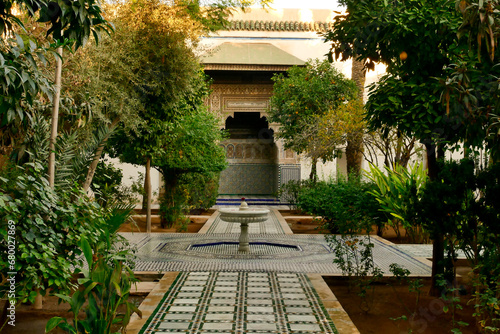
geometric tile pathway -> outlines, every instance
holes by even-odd
[[[232,333],[236,334],[251,333],[337,333],[333,325],[305,274],[264,272],[260,273],[248,272],[191,272],[180,274],[158,307],[154,315],[148,321],[140,333]]]

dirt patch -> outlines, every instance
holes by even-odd
[[[328,233],[328,230],[324,229],[320,221],[316,220],[312,217],[308,216],[285,216],[284,218],[287,223],[295,235],[296,234],[323,234]]]
[[[300,210],[278,210],[283,217],[288,216],[308,216],[308,214]]]
[[[426,279],[417,305],[416,302],[416,293],[410,292],[407,285],[399,285],[394,281],[387,279],[375,284],[373,294],[369,293],[368,301],[369,309],[368,313],[362,310],[363,301],[357,294],[355,288],[350,289],[347,279],[342,278],[325,276],[323,278],[357,327],[361,334],[393,333],[397,334],[408,333],[411,328],[413,333],[438,334],[449,333],[453,327],[451,311],[445,313],[443,309],[446,305],[450,308],[450,304],[442,299],[428,296],[430,280]],[[471,298],[470,294],[460,295],[460,303],[464,310],[457,310],[455,317],[457,321],[465,321],[469,326],[460,328],[463,334],[473,334],[478,333],[475,328],[475,322],[472,316],[474,311],[472,306],[466,304]],[[403,316],[410,318],[411,313],[415,311],[415,316],[410,320],[390,320]]]
[[[189,212],[189,215],[193,215],[208,216],[212,215],[217,210],[213,209],[194,209]]]
[[[73,314],[67,311],[71,308],[67,303],[59,303],[57,297],[53,296],[45,296],[43,299],[43,310],[34,310],[31,305],[27,304],[20,305],[16,308],[15,321],[15,326],[8,325],[7,323],[1,332],[3,334],[44,334],[46,323],[52,318],[56,316],[64,317],[68,319],[73,319]],[[131,296],[129,300],[137,306],[139,306],[145,298],[145,296]],[[56,329],[50,333],[59,334],[68,333],[60,329]],[[0,303],[0,309],[3,310],[6,302],[3,299]],[[81,317],[86,316],[82,312]]]
[[[196,216],[188,216],[189,222],[184,228],[181,226],[176,226],[168,228],[162,228],[160,224],[160,217],[156,215],[153,215],[151,221],[151,231],[154,233],[162,232],[165,233],[197,233],[203,226],[210,217],[210,215]],[[129,222],[124,224],[120,227],[119,232],[146,232],[146,216],[141,215],[139,216],[133,216],[134,222]]]

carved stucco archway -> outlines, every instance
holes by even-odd
[[[280,185],[291,179],[300,179],[300,164],[297,156],[293,151],[284,150],[281,140],[275,140],[274,134],[279,130],[279,124],[267,122],[268,117],[269,101],[272,94],[272,85],[264,84],[260,85],[240,84],[214,84],[212,88],[213,92],[207,102],[208,106],[212,111],[221,113],[221,129],[226,129],[227,120],[234,120],[243,114],[253,114],[253,120],[265,120],[266,126],[256,135],[243,136],[230,138],[220,144],[226,151],[226,155],[229,166],[226,170],[222,172],[219,191],[220,194],[257,195],[271,195],[277,192]]]

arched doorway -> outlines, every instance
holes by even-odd
[[[261,116],[261,112],[236,112],[227,118],[224,127],[230,137],[220,144],[226,149],[226,156],[229,166],[221,174],[219,189],[220,195],[271,195],[277,192],[278,186],[278,151],[274,139],[274,131],[270,129],[266,117]]]

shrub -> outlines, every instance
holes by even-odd
[[[169,191],[166,191],[160,202],[160,214],[162,227],[171,227],[176,224],[180,227],[186,223],[185,215],[191,210],[196,209],[207,209],[215,205],[218,192],[218,187],[219,173],[184,173],[174,180],[178,183],[168,186]]]
[[[363,231],[371,231],[373,223],[378,225],[386,220],[384,214],[379,211],[380,207],[375,199],[368,192],[374,189],[374,184],[362,181],[359,177],[354,176],[350,176],[348,180],[344,178],[340,178],[326,182],[319,182],[309,188],[303,188],[300,192],[298,198],[298,207],[302,210],[310,214],[322,217],[325,227],[333,233],[339,233],[343,234],[352,233],[360,233]]]
[[[421,198],[424,187],[427,180],[427,174],[422,164],[418,164],[410,168],[406,168],[399,165],[394,165],[392,170],[385,166],[385,173],[374,165],[370,165],[370,173],[365,174],[377,186],[369,192],[378,202],[382,211],[388,215],[388,222],[393,227],[397,234],[398,238],[402,236],[399,228],[400,222],[405,229],[407,234],[413,242],[421,242],[427,239],[427,235],[422,230],[417,210],[417,205]]]
[[[1,234],[0,250],[3,254],[7,254],[9,239],[7,226],[9,222],[14,222],[15,230],[15,270],[9,270],[17,273],[16,278],[16,292],[17,302],[33,302],[38,289],[43,296],[49,289],[54,292],[67,293],[71,288],[72,266],[82,265],[79,256],[81,252],[77,244],[82,236],[95,243],[104,232],[104,212],[97,203],[89,201],[78,185],[70,185],[63,190],[50,188],[41,164],[37,163],[28,163],[21,167],[14,167],[0,179],[0,214]],[[7,292],[8,286],[2,281],[0,294],[3,298]],[[10,264],[3,256],[0,262],[2,268],[8,268]]]
[[[123,175],[122,171],[111,163],[107,163],[106,159],[101,159],[98,164],[92,182],[91,188],[95,195],[96,201],[103,207],[111,206],[115,203],[120,203],[135,204],[136,200],[134,196],[133,189],[125,187],[121,184],[122,182]]]
[[[288,204],[291,210],[297,209],[298,200],[299,194],[303,188],[308,188],[315,184],[310,180],[290,180],[290,181],[282,185],[279,190],[278,195],[280,201]]]
[[[132,208],[122,205],[107,209],[101,208],[98,203],[89,199],[82,191],[78,184],[68,184],[54,189],[49,186],[44,169],[40,163],[26,163],[23,167],[15,166],[4,172],[0,178],[0,251],[6,255],[12,235],[8,235],[11,229],[15,237],[15,257],[11,264],[8,257],[1,257],[0,264],[4,271],[16,272],[16,303],[34,302],[38,290],[44,296],[50,289],[50,293],[68,294],[75,286],[72,280],[75,269],[82,266],[80,242],[83,238],[93,246],[103,244],[108,246],[106,254],[111,257],[114,253],[129,254],[128,245],[125,240],[115,233],[121,224],[129,218]],[[3,280],[0,289],[0,297],[3,298],[8,292],[9,285]]]
[[[219,180],[220,172],[211,172],[209,173],[188,173],[181,176],[180,185],[187,193],[187,205],[189,210],[198,209],[207,209],[215,205],[218,194]]]
[[[99,243],[92,248],[84,237],[79,243],[84,255],[89,269],[76,270],[82,273],[83,277],[77,280],[81,287],[70,296],[61,294],[56,295],[69,304],[73,317],[70,323],[66,318],[56,317],[49,320],[46,325],[46,333],[57,327],[69,333],[79,334],[81,333],[106,334],[123,332],[129,322],[131,316],[134,312],[142,316],[141,311],[132,303],[128,301],[132,285],[137,281],[131,269],[126,263],[128,257],[126,251],[108,255],[110,240],[109,235],[106,243]],[[82,320],[80,314],[81,310],[85,312],[85,316]]]

